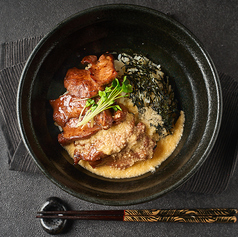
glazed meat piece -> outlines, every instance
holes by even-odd
[[[141,123],[141,122],[136,125],[135,126],[134,117],[132,114],[128,114],[126,120],[122,125],[122,123],[115,127],[111,128],[105,132],[101,131],[96,134],[88,139],[75,142],[76,147],[74,155],[74,160],[76,164],[80,159],[88,161],[93,168],[103,165],[114,167],[120,169],[125,169],[133,165],[137,162],[149,159],[153,157],[153,151],[156,145],[154,141],[146,135],[146,129],[145,124]]]
[[[54,100],[50,100],[50,103],[53,109],[53,118],[54,120],[59,126],[64,127],[67,122],[72,118],[78,118],[86,103],[86,100],[83,100],[73,95],[71,95],[67,93],[67,94],[60,96],[58,99]],[[83,114],[81,115],[84,115],[87,110],[84,110]]]
[[[116,78],[117,74],[116,69],[115,71],[114,65],[113,56],[108,54],[104,54],[100,56],[99,60],[97,60],[97,57],[93,55],[86,56],[82,61],[82,65],[88,63],[92,66],[87,70],[83,69],[79,69],[75,67],[68,70],[66,76],[64,80],[64,85],[68,92],[72,95],[82,98],[90,98],[96,95],[99,90],[104,90],[104,86],[112,82]]]
[[[82,59],[81,63],[83,64],[87,63],[91,64],[89,69],[91,78],[100,86],[102,86],[108,84],[114,80],[116,78],[117,74],[117,73],[114,67],[114,59],[112,55],[108,54],[104,54],[100,56],[98,60],[96,56],[92,55],[87,56]]]
[[[128,114],[125,121],[116,126],[114,126],[107,130],[102,130],[93,136],[87,139],[79,140],[75,141],[75,148],[74,159],[81,159],[92,162],[97,161],[111,154],[119,152],[126,146],[126,142],[128,138],[132,135],[134,127],[134,117],[132,114]],[[94,152],[96,151],[101,152],[101,153]]]
[[[135,138],[136,136],[136,143],[133,147],[128,146],[120,152],[112,155],[108,160],[107,158],[104,162],[104,166],[105,165],[113,167],[120,169],[125,169],[132,166],[137,162],[139,161],[143,161],[149,159],[153,157],[153,152],[156,146],[156,142],[154,141],[146,135],[145,130],[145,125],[142,123],[138,123],[136,127],[134,133]],[[96,163],[95,168],[97,165],[101,165]],[[134,140],[134,138],[131,139]]]
[[[64,86],[70,94],[76,96],[80,98],[90,98],[96,95],[98,95],[97,94],[99,90],[103,90],[103,87],[98,85],[95,81],[91,78],[90,71],[82,69],[79,69],[75,67],[73,68],[68,70],[66,76],[64,80]]]
[[[104,159],[107,155],[102,152],[97,150],[94,146],[91,146],[85,145],[83,152],[81,150],[77,150],[77,148],[74,152],[74,164],[76,164],[81,160],[86,160],[91,163],[94,168],[97,164],[101,163],[103,157]]]
[[[94,123],[93,127],[92,125],[91,127],[91,122],[88,123],[84,126],[77,127],[78,119],[79,118],[73,118],[69,120],[63,128],[63,132],[62,133],[58,135],[58,142],[63,146],[73,142],[80,139],[84,139],[89,137],[97,132],[103,128],[99,125]]]
[[[87,139],[88,138],[99,131],[103,129],[104,130],[109,129],[113,124],[114,123],[113,116],[110,110],[105,110],[100,113],[94,117],[93,125],[92,127],[91,121],[87,123],[87,124],[83,126],[77,127],[78,119],[79,118],[72,118],[66,123],[64,127],[62,127],[63,131],[62,133],[58,135],[58,140],[61,145],[66,145],[77,140]],[[120,118],[122,122],[125,118],[125,116]],[[128,112],[124,108],[124,114]]]
[[[92,160],[87,160],[90,165],[94,168],[101,166],[106,166],[113,167],[118,169],[123,170],[134,165],[135,163],[140,161],[144,161],[153,157],[153,152],[156,146],[153,140],[152,140],[147,137],[146,137],[144,141],[145,142],[140,142],[141,148],[136,152],[127,148],[116,154],[111,156],[108,156],[101,152],[98,152],[97,156],[93,157],[91,155],[91,158],[97,158]],[[77,164],[83,157],[77,159],[75,155],[74,159],[74,163]],[[93,153],[93,155],[95,154],[97,153]]]
[[[110,128],[111,127],[113,123],[113,119],[112,114],[110,110],[106,110],[104,111],[103,111],[99,114],[96,116],[95,116],[94,120],[96,123],[97,124],[101,125],[102,129],[106,130]]]
[[[119,124],[121,122],[125,120],[128,110],[127,109],[123,104],[118,103],[118,104],[122,110],[117,110],[114,114],[113,116],[113,120],[115,124]]]
[[[112,56],[108,54],[100,55],[99,61],[96,56],[92,55],[85,57],[82,61],[83,64],[89,63],[91,67],[90,69],[79,69],[75,67],[68,70],[64,80],[64,85],[67,90],[66,94],[61,96],[55,100],[50,100],[50,103],[53,109],[53,118],[57,125],[61,126],[64,132],[58,136],[58,140],[61,145],[65,145],[78,139],[82,139],[91,135],[102,129],[107,129],[111,127],[114,122],[111,112],[108,110],[104,111],[95,117],[93,126],[90,124],[83,127],[82,128],[76,127],[77,121],[83,109],[82,117],[89,108],[84,109],[86,103],[85,99],[93,97],[97,95],[99,90],[104,90],[104,86],[112,81],[117,75],[117,73],[114,67],[114,61]],[[122,112],[115,115],[115,120],[118,121],[123,120],[125,116],[123,118]]]
[[[104,111],[103,111],[94,118],[94,119],[96,123],[101,125],[102,127],[102,129],[106,130],[110,128],[111,126],[115,124],[119,124],[121,122],[125,120],[128,111],[127,108],[123,105],[118,103],[119,107],[120,105],[121,110],[117,110],[116,112],[112,109],[108,109]]]

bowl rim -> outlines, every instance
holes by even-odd
[[[66,18],[53,27],[52,29],[48,31],[35,47],[28,58],[21,74],[17,94],[16,107],[17,113],[17,117],[18,125],[20,129],[20,133],[25,146],[38,167],[42,171],[46,177],[63,190],[68,193],[83,200],[99,204],[106,205],[118,206],[125,205],[132,205],[147,202],[155,199],[163,195],[176,189],[190,179],[195,172],[200,168],[207,158],[211,151],[216,141],[220,128],[221,124],[223,107],[222,94],[221,86],[216,68],[210,56],[198,38],[186,27],[181,23],[164,13],[157,10],[139,5],[129,4],[105,4],[88,8],[84,10],[78,12]],[[23,86],[24,79],[27,73],[32,61],[42,46],[48,39],[52,35],[59,29],[69,21],[87,14],[93,11],[101,10],[103,8],[115,8],[132,9],[138,11],[144,11],[148,13],[164,19],[175,25],[182,31],[186,33],[190,37],[200,50],[208,63],[215,83],[217,95],[217,102],[218,106],[216,116],[216,121],[214,126],[214,130],[210,138],[210,141],[207,146],[199,160],[193,167],[193,168],[184,175],[181,179],[171,186],[165,190],[159,193],[146,197],[129,201],[120,201],[120,202],[113,200],[103,200],[96,198],[92,197],[88,197],[80,195],[74,191],[66,187],[59,182],[46,171],[42,165],[35,156],[33,150],[29,146],[28,142],[26,138],[22,120],[21,103],[21,99],[20,97]]]

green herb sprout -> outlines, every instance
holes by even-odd
[[[126,75],[123,79],[122,85],[120,85],[119,81],[116,77],[113,81],[110,87],[106,87],[104,91],[100,91],[98,92],[98,96],[100,97],[99,101],[96,103],[94,99],[95,98],[91,98],[87,99],[85,107],[83,109],[80,114],[79,119],[77,126],[78,127],[86,124],[90,121],[91,121],[93,125],[93,118],[98,114],[105,110],[112,108],[116,111],[121,109],[119,105],[115,104],[115,100],[119,99],[119,98],[128,96],[132,91],[133,91],[128,79],[127,80]],[[87,107],[91,107],[90,108],[86,113],[81,121],[82,114],[83,112]]]

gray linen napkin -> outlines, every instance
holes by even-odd
[[[40,36],[31,38],[19,40],[15,42],[7,42],[1,45],[0,76],[0,125],[4,135],[7,144],[8,150],[8,161],[10,170],[24,171],[40,173],[40,172],[24,145],[23,141],[21,139],[20,133],[18,128],[16,110],[16,97],[18,85],[21,73],[24,67],[25,63],[33,49],[43,36]]]
[[[224,107],[222,123],[218,138],[212,151],[208,158],[196,174],[177,190],[183,191],[200,193],[213,194],[220,193],[225,190],[234,171],[238,157],[238,112],[237,108],[238,100],[238,83],[229,76],[219,72],[223,93]],[[15,42],[9,42],[1,45],[0,78],[0,125],[8,147],[8,157],[9,169],[12,170],[38,173],[40,172],[24,145],[21,138],[18,128],[15,105],[16,101],[16,96],[19,79],[25,63],[28,57],[35,46],[40,40],[42,36],[19,40]]]

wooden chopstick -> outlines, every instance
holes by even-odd
[[[238,213],[237,209],[228,208],[216,209],[209,209],[205,208],[203,209],[160,209],[138,210],[107,210],[69,211],[44,211],[36,212],[41,215],[36,215],[36,218],[64,219],[85,220],[113,220],[120,221],[143,222],[173,222],[196,223],[234,223],[238,220],[235,215]]]
[[[77,211],[73,210],[69,211],[40,211],[36,213],[41,214],[59,214],[80,215],[111,215],[138,216],[151,216],[155,215],[166,216],[182,216],[186,215],[192,216],[190,215],[197,216],[230,216],[238,214],[238,210],[233,208],[200,208],[198,209],[158,209],[136,210],[85,210],[81,210]]]
[[[37,218],[62,219],[84,220],[99,220],[116,221],[137,222],[173,222],[194,223],[235,223],[237,220],[236,216],[193,216],[189,217],[183,216],[107,216],[109,215],[103,216],[98,216],[100,215],[92,216],[88,215],[84,216],[49,216],[45,215],[47,216],[36,216]]]

